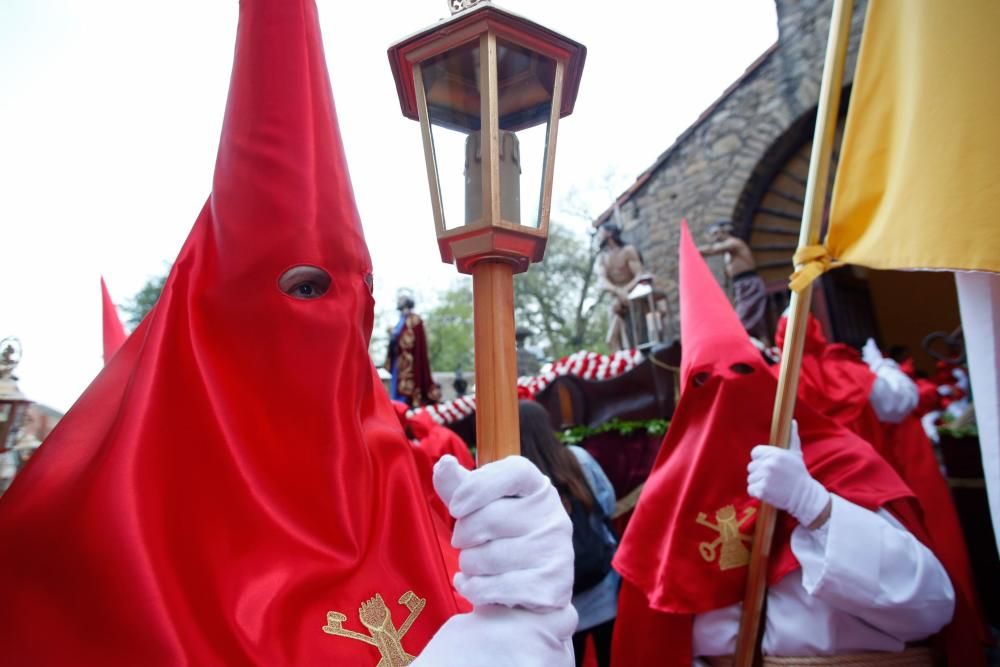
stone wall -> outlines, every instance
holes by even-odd
[[[706,227],[718,219],[733,219],[746,234],[746,223],[756,195],[788,155],[811,136],[828,35],[832,0],[776,0],[779,34],[779,41],[766,52],[699,117],[616,202],[626,238],[642,251],[647,266],[669,286],[676,283],[679,220],[686,217],[696,240],[703,240]],[[855,4],[848,59],[845,71],[845,87],[852,80],[866,0]],[[722,259],[710,257],[710,265],[722,281]],[[678,314],[677,293],[670,288],[674,318]],[[602,222],[612,217],[613,205],[594,224]]]

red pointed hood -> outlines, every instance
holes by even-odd
[[[828,346],[829,342],[823,331],[819,321],[810,313],[807,319],[807,325],[804,340],[804,354],[821,355]],[[782,348],[788,325],[788,319],[787,314],[783,314],[778,323],[775,335],[775,344],[780,349]]]
[[[699,252],[691,236],[686,221],[681,221],[679,256],[681,331],[683,350],[681,365],[682,382],[686,384],[696,370],[718,363],[722,354],[736,363],[758,363],[762,358],[750,340],[731,304],[720,288],[714,276]]]
[[[812,407],[860,436],[879,449],[882,444],[881,426],[868,402],[876,376],[862,360],[857,350],[843,343],[829,343],[818,320],[810,313],[807,321],[803,357],[800,369],[798,396]],[[788,319],[784,316],[779,320],[775,338],[779,348],[783,345]]]
[[[6,659],[15,664],[142,664],[375,665],[380,653],[372,644],[323,632],[328,610],[344,614],[343,628],[366,634],[357,616],[360,605],[380,594],[397,629],[409,613],[398,601],[409,591],[428,602],[401,642],[404,650],[414,655],[457,607],[409,446],[367,354],[373,316],[371,267],[350,185],[312,0],[242,0],[233,74],[212,192],[172,270],[157,305],[76,404],[0,502],[0,585],[14,614],[0,628]],[[330,277],[329,290],[317,299],[295,299],[278,283],[289,267],[316,266]],[[299,294],[314,294],[321,286],[312,281]]]
[[[106,364],[127,338],[127,334],[121,322],[117,311],[108,291],[103,277],[101,277],[102,303],[103,345],[103,357]]]
[[[657,459],[615,559],[615,565],[630,585],[644,594],[651,609],[677,615],[691,615],[734,604],[743,598],[750,548],[759,502],[747,495],[746,482],[750,451],[755,445],[768,442],[776,382],[696,248],[684,224],[680,242],[680,291],[682,343],[682,393]],[[812,474],[831,491],[871,509],[909,496],[909,490],[867,444],[802,404],[796,411],[805,460]],[[798,567],[787,541],[795,522],[785,515],[777,527],[769,574],[771,583]],[[663,664],[690,664],[690,626],[688,621],[671,650],[679,653],[676,661]]]

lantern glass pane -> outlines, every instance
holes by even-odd
[[[430,121],[436,126],[446,127],[466,134],[481,129],[480,52],[478,36],[474,41],[461,45],[421,63],[421,67]]]
[[[430,125],[439,185],[442,212],[445,229],[453,229],[479,220],[482,216],[481,199],[481,160],[475,158],[479,153],[479,132],[467,133],[439,125]],[[468,196],[470,184],[479,189],[479,196]]]
[[[437,173],[444,227],[449,230],[482,219],[481,173],[473,170],[481,169],[480,138],[479,134],[481,111],[479,38],[421,63],[421,67]],[[466,196],[472,187],[478,188],[479,196]]]
[[[12,403],[0,403],[0,422],[5,422],[9,419],[12,408]]]
[[[516,44],[497,38],[497,48],[499,109],[501,138],[509,134],[517,135],[515,140],[501,139],[501,147],[513,145],[516,149],[516,168],[504,168],[504,161],[501,157],[501,191],[504,197],[501,208],[501,217],[507,222],[535,228],[539,226],[544,169],[556,66],[555,61]]]
[[[497,74],[499,101],[499,124],[501,130],[517,131],[547,123],[553,94],[556,64],[552,59],[505,40],[497,38]]]
[[[535,228],[539,226],[540,209],[549,123],[545,124],[523,129],[515,133],[501,131],[501,136],[506,138],[501,143],[503,153],[503,147],[512,145],[516,147],[516,168],[505,168],[504,155],[501,155],[501,190],[504,196],[501,207],[501,218],[507,222]]]
[[[438,180],[444,227],[448,230],[481,221],[484,215],[481,131],[482,98],[480,42],[479,38],[420,63]],[[507,223],[537,228],[539,224],[547,144],[556,66],[555,61],[516,44],[497,38],[497,84],[499,115],[500,151],[501,219]]]

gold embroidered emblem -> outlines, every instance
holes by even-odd
[[[755,507],[748,507],[743,512],[743,516],[738,519],[734,505],[727,505],[715,512],[716,524],[708,520],[706,514],[702,512],[698,514],[697,523],[717,531],[719,535],[713,542],[700,542],[699,551],[704,560],[711,563],[716,559],[718,548],[721,543],[721,553],[718,553],[719,570],[726,570],[746,566],[750,561],[750,551],[744,546],[743,542],[751,543],[751,536],[741,534],[740,529],[755,512]]]
[[[410,664],[416,657],[405,652],[401,644],[403,637],[426,605],[426,599],[420,598],[411,591],[407,591],[400,598],[398,603],[407,607],[411,613],[397,631],[394,626],[390,612],[380,594],[362,603],[359,609],[359,617],[362,623],[369,631],[368,635],[345,629],[342,625],[348,618],[343,614],[333,611],[327,612],[327,624],[321,629],[328,634],[355,639],[375,646],[381,654],[381,658],[376,667],[403,667]]]

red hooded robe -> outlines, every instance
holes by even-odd
[[[624,579],[613,645],[615,665],[651,664],[690,667],[693,616],[743,601],[751,540],[760,503],[746,494],[747,466],[753,446],[768,441],[776,381],[750,341],[731,306],[695,247],[685,224],[681,228],[680,259],[680,297],[683,352],[681,366],[682,393],[658,457],[613,563]],[[918,512],[909,489],[868,444],[805,405],[799,405],[796,411],[805,462],[811,474],[829,490],[867,509],[889,507],[920,536]],[[781,513],[769,562],[768,580],[771,585],[799,567],[789,545],[795,520]],[[714,545],[728,530],[738,533]]]
[[[798,393],[800,399],[869,442],[889,463],[916,495],[920,505],[931,548],[948,573],[956,592],[956,608],[954,620],[943,632],[949,655],[959,664],[973,667],[984,662],[982,648],[989,640],[975,588],[965,539],[950,490],[916,412],[897,424],[880,422],[869,400],[876,376],[861,358],[857,350],[845,344],[828,342],[817,320],[809,315]],[[776,335],[776,344],[782,347],[788,318],[781,318]]]
[[[0,631],[3,661],[12,665],[405,665],[405,655],[382,662],[368,632],[386,640],[389,626],[369,631],[358,618],[407,630],[396,650],[415,656],[457,605],[408,444],[367,354],[373,319],[370,261],[352,193],[325,64],[313,0],[242,0],[232,80],[211,195],[181,251],[156,306],[66,416],[0,501],[0,582],[6,612]],[[278,288],[279,277],[296,265],[319,267],[331,277],[330,289],[318,299],[296,299]],[[360,637],[337,636],[337,624]]]

